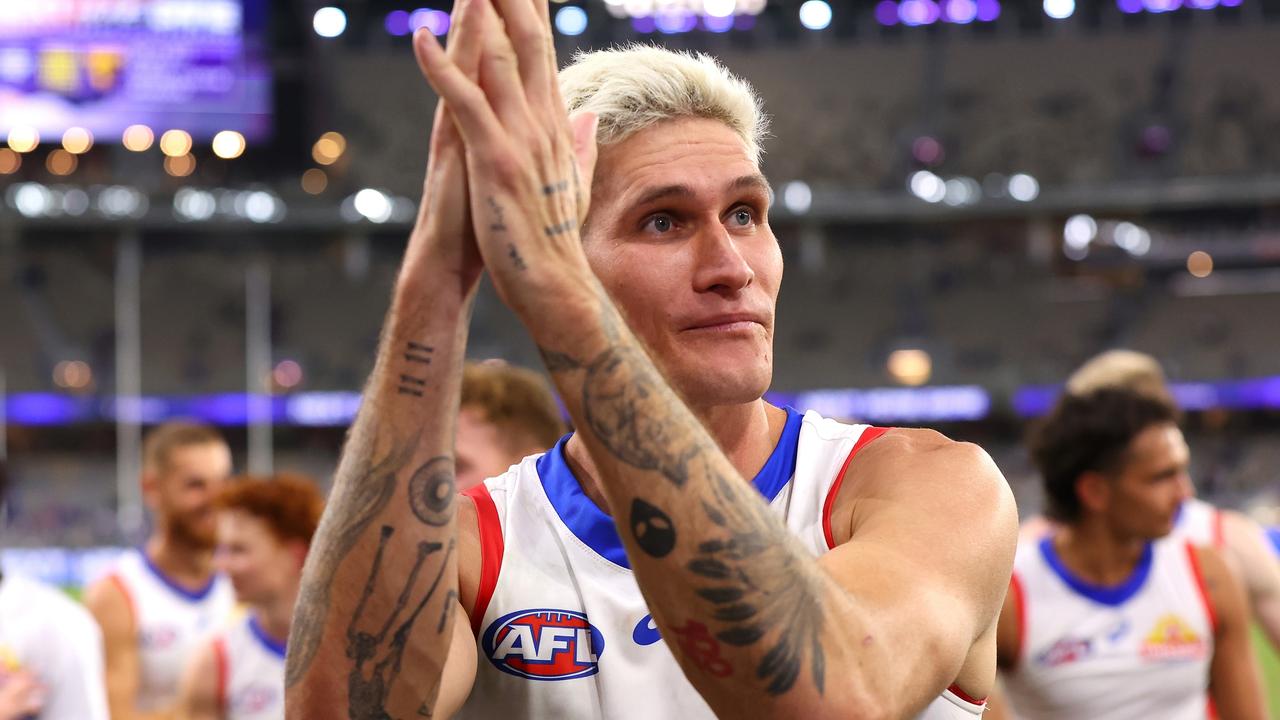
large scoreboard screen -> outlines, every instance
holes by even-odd
[[[99,142],[119,142],[124,128],[139,123],[160,132],[172,128],[185,130],[198,139],[206,139],[223,130],[237,130],[252,140],[265,138],[271,131],[271,88],[264,44],[265,0],[0,0],[0,140],[14,127],[34,128],[45,141],[55,140],[69,127],[86,127]]]

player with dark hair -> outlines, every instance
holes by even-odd
[[[232,582],[238,600],[248,612],[199,648],[187,669],[180,706],[183,720],[270,720],[284,717],[284,665],[286,645],[303,564],[323,509],[324,499],[313,480],[291,472],[264,478],[247,477],[233,480],[217,498],[219,547],[216,561]]]
[[[1058,524],[1054,534],[1019,545],[1010,589],[1000,617],[997,648],[1005,693],[1018,716],[1040,720],[1175,720],[1212,717],[1213,707],[1226,719],[1259,720],[1265,716],[1258,669],[1250,647],[1247,608],[1242,588],[1216,552],[1171,535],[1182,503],[1191,495],[1188,449],[1176,422],[1177,412],[1167,401],[1119,389],[1104,389],[1084,395],[1066,395],[1031,437],[1032,456],[1044,482],[1047,515]]]
[[[456,479],[458,491],[465,491],[489,478],[499,475],[524,457],[550,448],[566,431],[560,410],[545,380],[535,372],[499,361],[486,361],[464,365],[455,444]]]
[[[213,501],[231,472],[231,451],[220,434],[206,425],[173,421],[154,428],[143,441],[142,494],[152,518],[152,531],[143,548],[128,551],[111,573],[89,587],[85,602],[103,630],[107,673],[107,692],[113,720],[144,720],[171,718],[176,706],[182,669],[200,640],[231,615],[235,597],[228,581],[214,571],[213,552],[216,542],[216,522]]]

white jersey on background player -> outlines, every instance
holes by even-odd
[[[482,551],[481,582],[472,616],[479,654],[475,684],[460,717],[471,719],[571,717],[575,719],[678,718],[685,720],[714,717],[708,705],[685,677],[665,643],[678,642],[696,649],[699,637],[662,638],[655,629],[612,519],[586,496],[565,460],[563,440],[549,452],[527,458],[505,474],[467,492],[476,501]],[[831,549],[830,510],[840,479],[854,454],[885,430],[842,423],[789,409],[787,422],[777,446],[753,483],[792,532],[815,557]],[[984,701],[970,698],[953,685],[929,705],[919,720],[972,720],[982,715]]]
[[[224,576],[215,573],[204,587],[194,591],[184,588],[169,578],[139,550],[132,550],[125,553],[108,577],[129,600],[137,634],[140,669],[140,680],[135,708],[144,712],[167,710],[177,701],[180,682],[185,664],[197,645],[231,618],[236,603],[232,587]]]
[[[40,720],[107,720],[108,712],[105,692],[101,633],[90,614],[60,591],[31,580],[6,574],[0,580],[0,684],[8,676],[19,671],[30,673],[43,688],[41,710],[34,717]]]
[[[284,716],[284,667],[287,646],[265,633],[253,612],[247,612],[228,627],[218,632],[213,639],[213,649],[217,679],[218,704],[225,720],[281,720]]]
[[[1011,587],[1018,609],[1020,646],[1016,664],[1003,673],[1004,690],[1020,717],[1047,720],[1088,718],[1092,720],[1148,718],[1164,720],[1200,720],[1211,717],[1207,689],[1214,648],[1215,618],[1191,541],[1172,535],[1149,543],[1141,560],[1125,583],[1101,588],[1074,575],[1058,557],[1051,537],[1019,545]]]

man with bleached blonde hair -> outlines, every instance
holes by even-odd
[[[901,718],[977,720],[995,675],[995,622],[1012,567],[1017,519],[1009,487],[984,451],[928,431],[848,425],[764,402],[772,375],[772,341],[783,254],[767,220],[772,194],[758,164],[764,120],[754,92],[711,58],[645,47],[582,54],[558,74],[546,1],[461,0],[446,53],[427,32],[414,37],[419,64],[444,102],[437,110],[422,210],[408,246],[375,366],[308,563],[289,646],[287,711],[290,717],[643,718]],[[577,430],[572,436],[456,499],[452,442],[468,306],[482,267],[534,338]]]
[[[1273,648],[1280,650],[1280,559],[1272,550],[1265,530],[1246,515],[1234,510],[1220,508],[1193,496],[1183,503],[1173,533],[1197,544],[1215,548],[1222,556],[1228,567],[1244,585],[1253,615],[1266,634]],[[1083,364],[1067,381],[1066,390],[1070,395],[1083,396],[1104,388],[1123,388],[1170,403],[1175,401],[1159,361],[1151,355],[1131,350],[1117,349],[1103,352]],[[1021,535],[1024,539],[1037,538],[1052,530],[1052,523],[1037,515],[1025,522]]]

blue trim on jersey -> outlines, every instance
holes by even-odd
[[[1143,586],[1150,572],[1153,555],[1153,546],[1151,542],[1146,543],[1141,558],[1129,577],[1119,585],[1107,586],[1095,585],[1078,577],[1069,570],[1058,556],[1050,535],[1040,541],[1039,548],[1049,567],[1075,592],[1100,604],[1111,606],[1119,606],[1131,599]]]
[[[248,622],[249,629],[255,638],[263,645],[265,649],[279,657],[282,661],[286,656],[286,643],[278,641],[267,634],[260,624],[256,615],[250,615]]]
[[[564,453],[564,447],[572,433],[561,438],[554,447],[538,459],[536,467],[545,492],[557,514],[568,529],[580,540],[602,557],[619,566],[630,569],[629,561],[613,520],[588,497],[567,463]],[[803,417],[797,410],[786,406],[787,419],[778,443],[765,464],[753,480],[754,485],[767,501],[771,502],[791,479],[795,472],[799,435]]]
[[[1267,528],[1267,533],[1273,544],[1277,554],[1280,555],[1280,526]]]
[[[193,602],[198,602],[206,599],[213,590],[217,578],[216,574],[211,577],[204,587],[196,590],[192,590],[184,587],[166,575],[159,567],[155,565],[144,550],[140,549],[138,551],[142,558],[145,567],[159,580],[172,591],[183,599]]]

